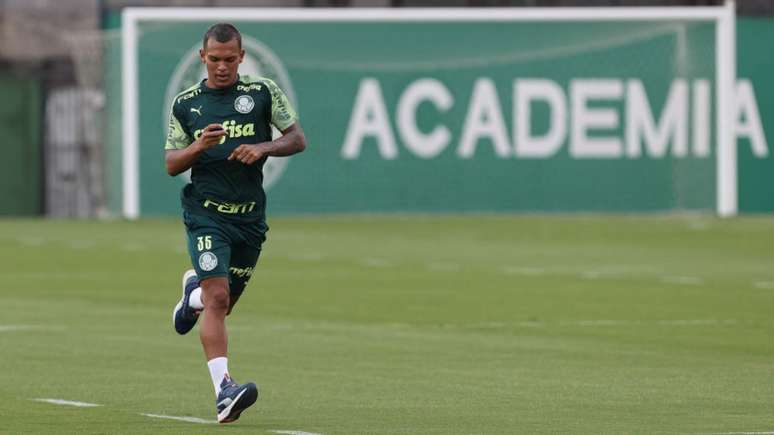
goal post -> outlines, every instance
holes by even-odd
[[[717,18],[716,31],[716,37],[717,51],[716,55],[717,105],[717,154],[716,158],[717,170],[717,213],[722,217],[736,216],[738,209],[737,153],[734,129],[735,121],[736,54],[735,1],[728,0]]]
[[[196,67],[182,59],[207,26],[218,21],[234,21],[246,36],[255,59],[250,66],[295,92],[303,123],[320,149],[318,163],[291,163],[274,171],[298,171],[300,178],[317,177],[315,186],[337,201],[314,199],[286,176],[275,186],[289,200],[278,208],[287,212],[478,211],[643,211],[703,208],[702,198],[713,195],[711,208],[721,217],[737,215],[737,171],[734,128],[736,71],[734,3],[716,7],[518,8],[456,9],[378,9],[126,8],[122,16],[122,187],[123,215],[129,218],[170,212],[149,196],[159,192],[145,168],[151,156],[160,154],[166,105],[157,96],[169,94],[173,72]],[[606,50],[624,54],[628,45],[648,56],[658,56],[659,41],[641,49],[639,41],[656,39],[664,31],[678,35],[663,46],[674,52],[657,61],[678,71],[650,96],[647,82],[659,81],[666,66],[639,80],[633,68],[620,65]],[[658,173],[685,179],[675,172],[706,166],[703,162],[714,156],[713,174],[683,182],[671,192],[654,194],[665,184],[654,181],[617,189],[608,187],[634,168],[637,175],[652,173],[639,158],[652,158]],[[683,52],[687,41],[706,37],[707,29],[690,27],[696,22],[713,25],[712,64]],[[579,177],[599,177],[595,184],[547,180],[564,172]],[[550,26],[533,41],[525,41],[525,30],[513,30],[543,23]],[[579,78],[556,78],[541,74],[573,67],[582,69]],[[674,199],[709,180],[714,184],[696,198]],[[341,106],[322,107],[318,100],[332,97],[328,91],[349,102]],[[709,132],[694,131],[708,117],[715,117]],[[157,45],[188,38],[180,50],[174,43],[164,52]],[[663,197],[637,206],[637,194]],[[583,33],[584,25],[592,35],[585,41],[566,40]],[[460,205],[454,196],[462,192],[475,200]],[[492,193],[494,184],[511,186],[511,192]],[[169,67],[155,72],[150,65],[168,62]],[[373,178],[392,170],[397,177]],[[608,63],[605,70],[594,63],[599,58]],[[528,179],[544,184],[527,188]],[[594,58],[582,64],[584,52]],[[683,162],[685,155],[701,161]],[[669,165],[657,160],[675,158]],[[644,102],[650,113],[636,105]],[[492,192],[491,204],[483,197]],[[378,32],[395,32],[380,38]],[[673,114],[682,121],[666,119]],[[614,160],[617,168],[607,172]]]

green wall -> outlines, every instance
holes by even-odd
[[[41,145],[42,135],[41,124],[42,110],[40,85],[38,81],[0,73],[0,129],[3,133],[2,138],[3,157],[0,161],[0,216],[38,215],[42,213],[42,158]]]
[[[774,158],[771,147],[774,146],[774,49],[771,45],[774,41],[774,18],[744,18],[737,21],[738,76],[750,80],[754,87],[761,120],[769,148],[769,155],[763,158],[753,154],[749,140],[739,140],[739,209],[744,212],[774,212]]]
[[[591,26],[586,23],[369,23],[247,22],[235,22],[247,38],[258,40],[276,59],[259,50],[247,50],[252,63],[242,68],[272,77],[296,96],[296,104],[310,144],[307,152],[288,160],[268,192],[271,213],[381,212],[580,211],[648,212],[653,211],[711,211],[715,208],[714,65],[714,25],[710,23],[599,22]],[[164,23],[145,22],[140,25],[140,176],[141,212],[145,215],[179,214],[178,192],[185,179],[167,177],[163,167],[163,147],[169,96],[202,76],[183,54],[195,49],[210,22]],[[738,19],[738,76],[752,84],[767,140],[774,130],[774,97],[770,79],[774,69],[766,42],[774,40],[774,20]],[[517,123],[517,81],[525,79],[548,80],[559,90],[565,107],[564,137],[554,151],[538,158],[526,155],[517,143],[521,128],[538,137],[556,127],[549,104],[541,100],[531,103],[529,125]],[[752,154],[748,139],[739,139],[740,212],[774,211],[771,189],[772,157]],[[120,212],[120,48],[111,43],[109,53],[109,126],[111,149],[111,208]],[[659,118],[671,103],[681,115],[681,134],[671,132],[663,150],[642,134],[633,133],[628,113],[646,113],[661,126],[669,124],[668,117]],[[406,118],[421,137],[443,129],[449,140],[440,149],[423,155],[405,134]],[[590,96],[584,103],[585,118],[575,114],[577,87],[593,93],[599,90],[589,83],[600,80],[621,90],[615,97]],[[407,112],[404,104],[412,91],[431,92],[417,84],[428,80],[451,100],[446,106],[426,97]],[[580,127],[588,143],[617,142],[608,151],[579,155],[572,136]],[[356,122],[358,101],[365,105],[359,120],[371,126],[346,152]],[[641,87],[647,107],[633,103],[633,88]],[[171,79],[175,70],[187,70],[178,83]],[[708,89],[708,104],[703,104],[700,89]],[[277,63],[287,72],[286,80],[280,80]],[[675,142],[678,135],[685,136],[683,150]],[[469,153],[461,151],[467,134]],[[474,110],[482,104],[496,111]],[[709,120],[702,129],[695,119]],[[374,125],[382,125],[381,133],[374,133]],[[672,91],[683,85],[686,93]],[[107,21],[118,26],[116,16]],[[373,121],[384,116],[385,124]]]

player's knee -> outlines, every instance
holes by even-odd
[[[228,311],[230,304],[230,299],[228,289],[224,287],[216,287],[206,292],[206,296],[204,301],[205,309],[221,311]]]

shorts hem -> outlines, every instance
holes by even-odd
[[[203,273],[201,274],[200,275],[197,271],[197,276],[199,280],[200,281],[205,280],[211,278],[216,278],[221,277],[228,278],[229,274],[228,272]]]

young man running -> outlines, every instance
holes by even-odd
[[[238,68],[244,57],[239,31],[231,24],[221,23],[211,26],[204,35],[200,57],[207,70],[207,78],[176,96],[173,102],[165,148],[167,171],[172,177],[191,168],[191,182],[182,189],[181,198],[191,260],[194,268],[183,275],[183,295],[173,312],[174,328],[180,334],[189,333],[201,315],[200,337],[216,394],[217,419],[221,423],[232,422],[257,399],[258,391],[254,383],[239,384],[230,377],[227,362],[227,336],[225,319],[241,296],[258,260],[268,227],[265,221],[265,194],[262,187],[262,168],[268,156],[288,156],[305,150],[306,141],[295,112],[284,93],[270,79],[239,76]],[[271,124],[282,132],[282,136],[272,141]]]

